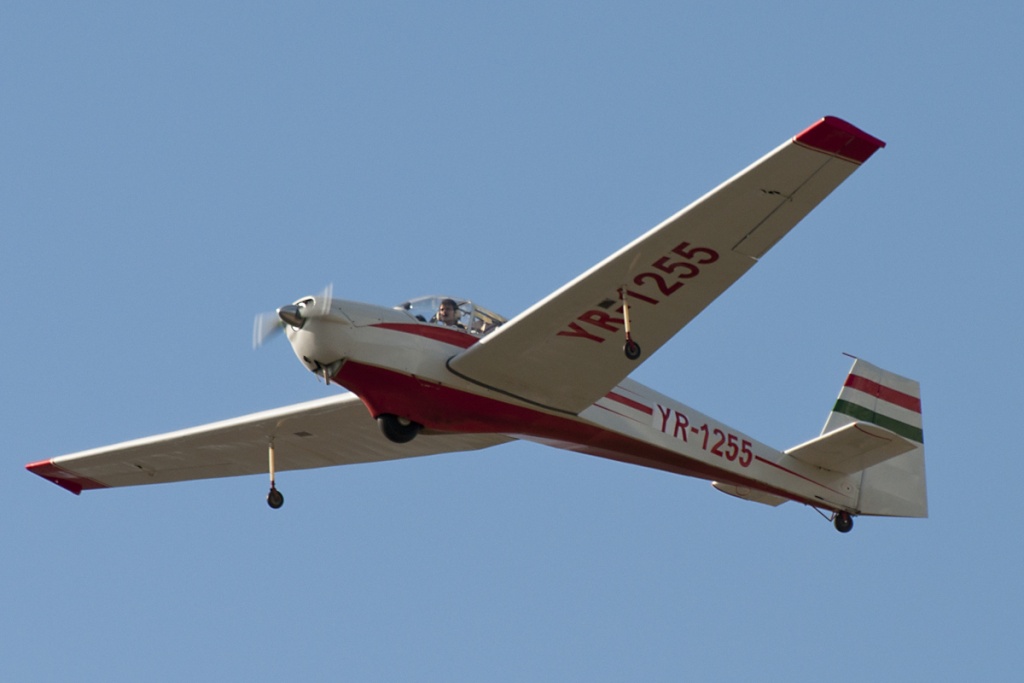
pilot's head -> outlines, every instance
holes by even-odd
[[[453,299],[447,298],[442,300],[439,306],[437,317],[438,321],[443,324],[453,326],[458,324],[458,305]]]

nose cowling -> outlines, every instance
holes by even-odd
[[[306,368],[319,376],[329,379],[339,370],[349,344],[348,334],[351,327],[343,319],[337,318],[328,319],[316,318],[304,320],[302,325],[293,325],[282,316],[287,324],[286,335],[294,353]]]

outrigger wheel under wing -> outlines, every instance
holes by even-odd
[[[755,264],[768,250],[884,143],[838,118],[826,117],[630,244],[548,296],[449,362],[449,369],[462,378],[540,406],[576,415],[604,395],[634,369],[639,354],[623,355],[623,341],[639,344],[646,359]],[[625,333],[627,311],[631,335]]]

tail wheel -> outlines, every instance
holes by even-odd
[[[422,428],[422,425],[392,414],[383,414],[377,417],[378,426],[383,435],[391,441],[397,443],[406,443],[412,440],[419,432]]]
[[[853,529],[853,518],[848,512],[838,512],[834,519],[834,525],[837,531],[841,533],[847,533]]]

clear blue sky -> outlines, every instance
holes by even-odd
[[[12,498],[0,522],[3,678],[14,681],[346,680],[355,681],[997,680],[1018,675],[1024,607],[1019,519],[1024,460],[1020,445],[1022,200],[1024,7],[1020,2],[963,3],[521,3],[496,9],[484,3],[89,3],[13,2],[0,9],[0,281],[6,320],[0,339],[4,486]],[[931,519],[860,519],[851,535],[839,535],[812,510],[792,503],[773,509],[728,498],[704,482],[527,444],[400,462],[282,474],[285,509],[269,510],[262,477],[95,492],[76,497],[24,471],[25,462],[319,397],[326,391],[281,342],[250,350],[251,317],[333,283],[338,297],[391,305],[420,294],[451,292],[513,316],[825,114],[840,116],[889,143],[749,274],[637,371],[636,378],[780,449],[817,436],[854,355],[922,381]]]

